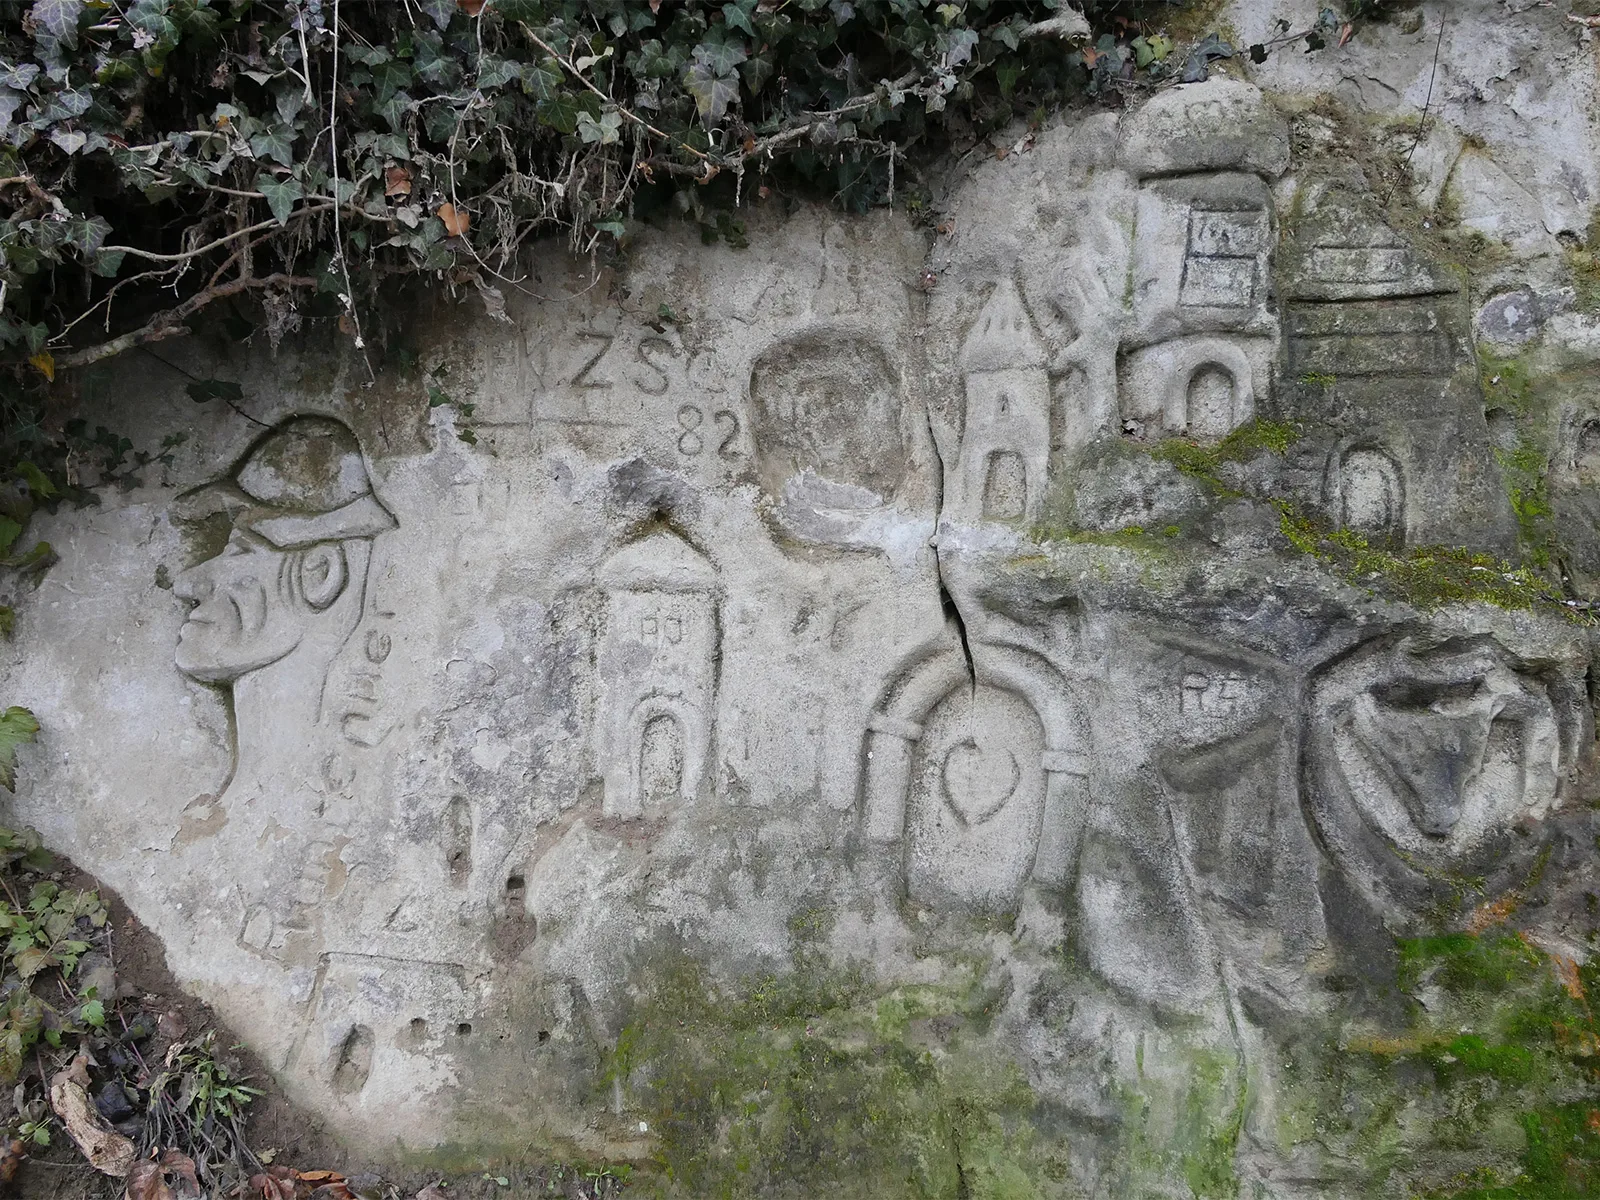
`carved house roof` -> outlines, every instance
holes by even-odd
[[[679,592],[713,590],[717,580],[716,569],[712,563],[680,537],[665,532],[654,534],[624,547],[615,553],[600,567],[598,582],[607,589],[625,589]]]
[[[1036,333],[1030,316],[1014,284],[1010,279],[1001,278],[969,330],[960,355],[960,366],[964,372],[981,372],[1045,367],[1047,360],[1046,350]]]

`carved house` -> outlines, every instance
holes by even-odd
[[[1005,278],[998,283],[970,329],[959,358],[965,385],[965,422],[957,470],[953,513],[959,522],[1037,517],[1044,496],[1050,444],[1050,389],[1046,352],[1014,283]]]
[[[629,545],[612,556],[602,567],[598,579],[606,594],[605,625],[597,658],[599,697],[596,725],[598,761],[604,765],[604,812],[608,817],[633,818],[656,816],[671,803],[692,801],[698,790],[709,751],[716,678],[717,611],[715,567],[683,539],[663,532]]]

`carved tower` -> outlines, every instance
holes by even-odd
[[[1000,280],[969,331],[960,356],[965,388],[965,418],[952,515],[963,524],[995,519],[1037,518],[1044,496],[1050,444],[1050,391],[1046,352],[1021,297],[1011,279]]]

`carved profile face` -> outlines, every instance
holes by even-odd
[[[223,551],[177,575],[174,594],[194,605],[181,631],[175,658],[180,670],[202,682],[226,683],[287,657],[318,629],[324,642],[341,640],[358,616],[371,540],[397,523],[374,495],[356,437],[346,425],[329,417],[293,417],[265,433],[225,478],[179,497],[179,519],[198,520],[226,514],[233,530]],[[355,599],[349,604],[327,613],[347,590]]]
[[[195,604],[180,632],[175,659],[180,669],[197,680],[213,683],[231,682],[243,675],[283,659],[298,647],[317,615],[337,599],[347,583],[346,557],[340,543],[323,543],[296,550],[279,550],[257,535],[235,529],[222,552],[180,573],[174,581],[174,594]]]

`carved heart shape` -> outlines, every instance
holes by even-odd
[[[986,750],[970,738],[951,747],[947,753],[942,768],[942,783],[946,801],[964,824],[979,824],[994,816],[1014,794],[1021,780],[1021,771],[1014,755],[1008,749]]]

